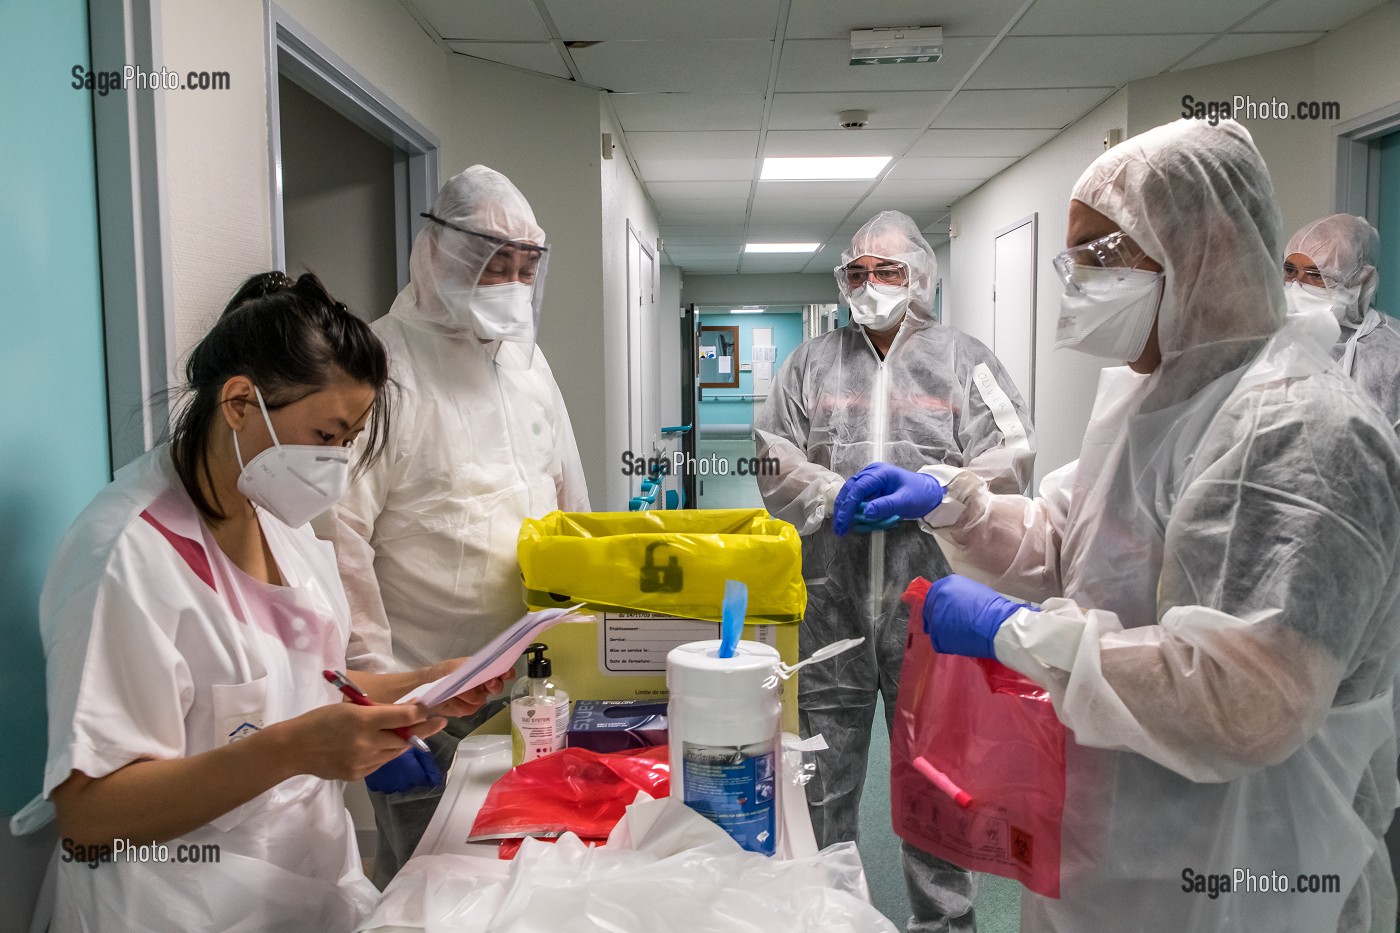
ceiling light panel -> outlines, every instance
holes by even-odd
[[[891,156],[857,156],[853,157],[769,157],[764,159],[760,179],[767,180],[874,179],[890,160]]]

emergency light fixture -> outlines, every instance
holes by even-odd
[[[904,64],[909,63],[930,63],[939,61],[943,52],[943,27],[932,26],[928,27],[884,27],[851,31],[850,65]]]

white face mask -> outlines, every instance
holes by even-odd
[[[532,343],[534,339],[534,327],[533,287],[517,281],[497,285],[477,286],[472,293],[467,309],[472,317],[477,337],[488,340],[498,340],[522,343]]]
[[[901,320],[907,310],[910,299],[910,291],[908,285],[882,285],[867,281],[862,288],[851,293],[849,303],[852,319],[861,325],[876,331],[883,331],[889,329]]]
[[[1330,314],[1340,323],[1345,323],[1349,312],[1355,305],[1359,298],[1359,288],[1342,288],[1330,289],[1294,281],[1285,284],[1284,290],[1289,310],[1295,313],[1322,312]]]
[[[236,455],[241,471],[237,484],[239,492],[290,527],[299,527],[328,509],[344,496],[348,488],[350,452],[347,448],[310,445],[279,445],[260,391],[255,388],[257,401],[274,444],[244,465],[236,431],[233,436]]]
[[[1130,362],[1142,356],[1163,296],[1165,274],[1146,270],[1113,268],[1084,268],[1077,273],[1081,280],[1081,291],[1067,289],[1061,300],[1061,314],[1057,324],[1055,348],[1073,348],[1088,354],[1113,360]]]

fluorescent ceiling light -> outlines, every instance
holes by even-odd
[[[870,156],[866,157],[771,157],[765,158],[760,180],[825,180],[874,179],[890,160],[890,156]]]
[[[730,314],[753,314],[764,313],[765,308],[761,307],[748,307],[744,308],[736,308],[730,309]]]
[[[751,243],[746,244],[745,253],[807,253],[816,251],[821,244],[816,242],[800,243]]]

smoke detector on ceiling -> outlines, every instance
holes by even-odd
[[[838,124],[841,128],[848,129],[858,129],[866,127],[869,123],[869,112],[864,110],[845,110],[838,113]]]

